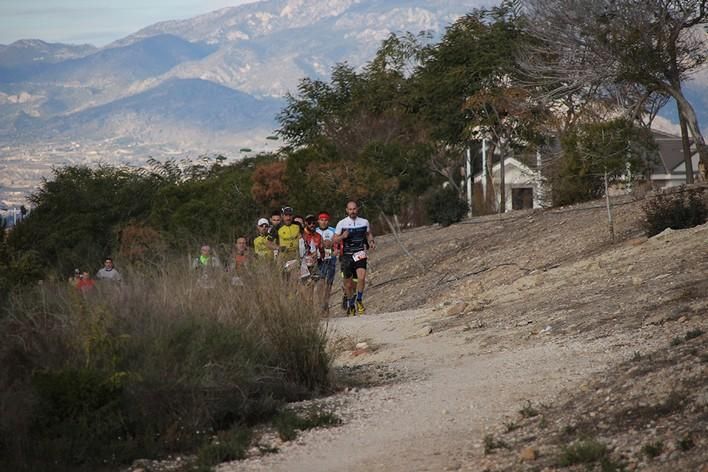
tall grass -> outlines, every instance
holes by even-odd
[[[20,470],[93,468],[100,464],[122,464],[138,457],[152,457],[197,446],[214,432],[238,425],[250,425],[272,416],[283,402],[301,399],[328,388],[330,359],[326,349],[328,332],[308,297],[301,296],[297,286],[268,265],[254,266],[250,273],[242,275],[243,286],[232,286],[230,274],[213,273],[211,289],[201,288],[196,275],[180,264],[168,264],[148,273],[124,273],[124,282],[119,285],[105,282],[86,294],[64,284],[43,285],[15,295],[0,325],[0,469]]]

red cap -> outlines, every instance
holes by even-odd
[[[326,212],[322,212],[318,214],[318,219],[330,219],[330,215]]]

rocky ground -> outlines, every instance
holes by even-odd
[[[377,238],[378,248],[371,256],[370,288],[366,291],[367,315],[347,319],[336,314],[328,321],[340,353],[336,363],[336,379],[343,388],[335,395],[294,407],[314,405],[335,412],[343,421],[340,427],[305,431],[294,441],[284,443],[266,433],[257,441],[279,452],[262,456],[255,447],[249,459],[219,465],[220,472],[254,471],[583,470],[623,470],[708,471],[708,322],[708,224],[690,229],[665,232],[649,239],[642,232],[643,202],[626,198],[614,201],[614,241],[610,240],[604,202],[595,202],[573,207],[476,218],[446,228],[426,227]]]

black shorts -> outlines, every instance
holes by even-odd
[[[367,259],[356,261],[353,260],[352,255],[345,255],[340,256],[340,266],[344,279],[356,277],[356,270],[360,268],[366,270],[367,268]]]

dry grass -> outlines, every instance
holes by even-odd
[[[233,286],[231,274],[215,271],[206,285],[195,273],[176,263],[148,273],[124,273],[125,282],[119,285],[103,282],[86,294],[66,285],[45,285],[15,297],[0,326],[0,429],[0,459],[19,470],[37,468],[52,462],[71,470],[101,463],[123,463],[139,456],[155,456],[171,450],[194,447],[203,442],[206,435],[238,425],[248,425],[270,418],[283,402],[306,398],[329,388],[330,357],[327,350],[328,333],[312,303],[303,296],[297,283],[289,281],[270,265],[254,265],[250,273],[242,275],[243,286]]]

